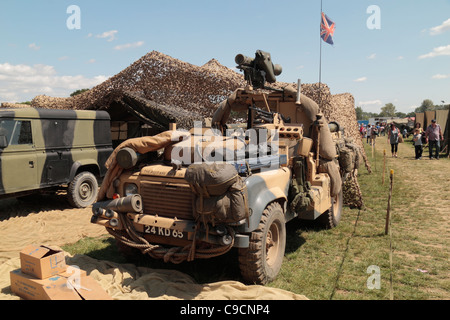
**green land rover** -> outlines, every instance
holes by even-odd
[[[8,197],[23,197],[33,193],[53,192],[62,188],[66,189],[69,202],[72,206],[80,208],[89,206],[97,199],[98,185],[106,172],[105,163],[112,151],[110,124],[110,118],[108,113],[104,111],[84,111],[26,108],[8,109],[0,109],[0,199]]]

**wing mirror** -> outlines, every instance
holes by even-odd
[[[0,149],[3,149],[7,147],[8,145],[8,143],[5,135],[0,135]]]

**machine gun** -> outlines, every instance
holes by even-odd
[[[249,112],[251,111],[255,111],[257,118],[265,122],[266,123],[273,123],[274,121],[274,115],[277,113],[273,112],[267,111],[261,109],[254,106],[250,106],[252,107],[249,107]],[[280,115],[284,123],[290,123],[291,121],[290,117],[287,118],[281,114],[278,113],[279,117]],[[250,115],[249,118],[250,119],[251,119]]]
[[[273,65],[270,53],[265,52],[257,49],[254,59],[240,54],[236,55],[235,62],[239,65],[236,67],[244,72],[245,80],[249,82],[254,88],[259,89],[264,89],[266,81],[270,83],[276,82],[276,77],[282,73],[282,66],[277,64]]]

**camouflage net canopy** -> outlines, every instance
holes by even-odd
[[[222,65],[215,58],[200,67],[175,59],[167,55],[154,51],[147,54],[124,70],[92,89],[74,97],[66,98],[57,98],[45,96],[38,96],[32,100],[32,106],[42,108],[71,109],[100,109],[109,111],[112,118],[115,110],[132,114],[156,128],[161,132],[168,129],[170,123],[177,122],[178,127],[187,129],[193,127],[193,121],[200,121],[212,116],[218,104],[225,99],[237,89],[245,87],[246,83],[242,74],[236,72]],[[359,147],[367,168],[371,171],[364,149],[362,140],[359,133],[353,96],[347,93],[336,95],[332,95],[327,85],[311,84],[302,84],[302,93],[318,103],[322,112],[329,121],[335,121],[345,128],[345,137],[349,139]],[[344,188],[344,203],[358,207],[363,207],[362,198],[356,176],[348,179]],[[297,88],[297,84],[291,84],[278,82],[270,86],[278,89],[289,86]],[[117,118],[124,117],[117,114]]]
[[[67,109],[103,109],[108,110],[112,105],[119,103],[123,107],[127,105],[134,111],[136,105],[141,105],[141,115],[153,125],[158,125],[151,119],[158,115],[157,120],[168,119],[177,120],[178,126],[186,129],[193,126],[193,121],[202,121],[206,117],[211,117],[218,103],[225,99],[236,89],[246,84],[243,76],[221,65],[217,60],[213,59],[201,67],[184,62],[158,52],[154,51],[149,53],[116,75],[92,89],[81,94],[70,98],[56,98],[43,95],[32,99],[32,107]],[[163,121],[166,131],[170,121]]]

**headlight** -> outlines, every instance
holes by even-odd
[[[138,194],[138,188],[136,184],[130,183],[125,185],[125,196],[129,196],[131,195]]]

